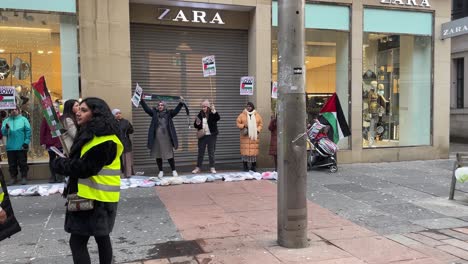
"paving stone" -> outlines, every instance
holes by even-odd
[[[448,239],[446,240],[442,240],[442,242],[443,242],[450,245],[458,247],[462,249],[468,250],[468,243],[457,239]]]
[[[332,244],[318,241],[310,244],[308,248],[294,249],[290,249],[278,246],[270,247],[266,249],[272,254],[282,262],[287,263],[293,262],[300,263],[305,263],[308,261],[319,261],[351,257],[353,256],[344,250],[339,248]]]
[[[428,237],[438,240],[447,239],[451,238],[447,236],[439,233],[435,230],[429,230],[427,231],[423,231],[418,233]]]
[[[331,242],[352,255],[368,263],[387,263],[411,259],[426,258],[425,255],[395,242],[384,237],[375,236],[373,237],[368,237],[352,239],[337,240],[331,241]]]
[[[430,219],[411,221],[411,222],[418,225],[423,226],[429,229],[442,229],[460,227],[468,226],[468,222],[463,221],[453,218],[440,218],[438,219]]]
[[[179,264],[199,264],[193,256],[181,256],[179,257],[174,257],[169,259],[170,263]]]
[[[143,264],[170,264],[170,262],[166,259],[157,259],[155,260],[148,260],[143,262]]]
[[[369,229],[379,234],[383,235],[396,234],[400,233],[405,234],[403,233],[419,232],[427,229],[421,226],[416,225],[412,224],[405,224],[401,225],[382,226],[378,227],[369,227]]]
[[[400,186],[396,187],[384,188],[378,191],[397,197],[402,200],[409,202],[417,201],[423,199],[429,199],[434,198],[434,196],[420,191],[409,188],[402,186]]]
[[[442,229],[437,231],[444,234],[450,237],[458,239],[465,241],[468,241],[468,235],[466,234],[451,230],[452,229]]]
[[[468,260],[468,251],[467,251],[451,245],[441,245],[443,246],[438,246],[437,249],[439,249],[465,260]]]
[[[347,184],[332,184],[324,185],[324,187],[339,193],[345,193],[352,192],[350,193],[357,192],[368,192],[373,190],[371,189],[365,188],[357,184],[349,183]]]
[[[377,206],[389,204],[401,204],[406,202],[404,201],[399,199],[394,196],[377,191],[373,191],[371,192],[347,193],[346,194],[347,196],[372,206]]]
[[[445,244],[444,242],[427,237],[420,234],[412,233],[407,233],[409,234],[405,234],[405,236],[420,242],[423,244],[433,247]]]
[[[421,243],[406,236],[401,234],[389,234],[391,235],[386,235],[385,237],[401,244],[406,246],[415,245],[420,245]]]
[[[377,209],[381,210],[397,217],[403,220],[413,220],[413,221],[425,219],[431,219],[444,218],[445,216],[415,205],[408,203],[402,204],[391,204],[379,206],[376,206]]]
[[[445,196],[442,198],[437,198],[423,199],[412,202],[416,205],[433,211],[447,216],[456,217],[461,217],[468,216],[468,206],[460,204],[456,202],[448,200]]]
[[[456,228],[452,229],[455,230],[455,231],[463,233],[468,235],[468,228]]]
[[[378,234],[374,232],[368,230],[357,225],[351,225],[353,226],[348,226],[334,227],[328,228],[314,229],[314,233],[321,237],[322,238],[327,240],[331,240],[362,237],[373,236],[377,236]]]

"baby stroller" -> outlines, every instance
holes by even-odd
[[[335,173],[338,169],[336,158],[336,153],[338,149],[337,145],[331,140],[326,136],[329,127],[320,123],[319,121],[315,121],[315,122],[307,132],[308,143],[307,158],[307,167],[309,171],[313,168],[324,167],[328,168],[331,173]]]

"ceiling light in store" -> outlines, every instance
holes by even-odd
[[[272,62],[276,62],[275,58],[274,60],[273,58]]]
[[[6,51],[4,49],[0,49],[0,53],[2,53]]]
[[[37,53],[39,54],[43,54],[45,52],[42,50],[38,50]]]
[[[48,51],[47,54],[52,54],[54,52],[52,51]]]
[[[43,28],[25,27],[18,27],[4,26],[0,26],[0,32],[1,30],[10,31],[28,31],[45,32],[51,32],[51,29],[49,28]]]
[[[305,62],[306,64],[310,62],[308,61]]]

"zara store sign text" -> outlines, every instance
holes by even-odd
[[[208,12],[196,10],[188,11],[184,11],[180,9],[158,8],[158,12],[157,19],[162,20],[178,22],[195,23],[200,23],[207,24],[205,23],[214,24],[226,24],[222,19],[221,15],[217,12],[213,15],[208,16],[207,13]]]
[[[426,7],[430,7],[430,5],[429,0],[381,0],[381,4],[401,5],[406,6],[413,6]]]

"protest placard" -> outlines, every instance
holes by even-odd
[[[0,86],[0,109],[15,109],[16,107],[16,101],[15,99],[16,91],[14,86]]]
[[[134,106],[137,107],[138,107],[141,100],[142,93],[143,91],[141,87],[140,87],[138,83],[137,82],[134,94],[131,100]]]
[[[277,99],[278,97],[278,93],[277,82],[273,82],[272,85],[272,89],[271,96],[273,99]]]
[[[203,74],[204,77],[214,76],[216,75],[216,71],[215,56],[213,55],[205,57],[202,58]]]
[[[250,76],[244,76],[246,77],[241,77],[240,86],[240,95],[253,95],[254,85],[254,77]]]

